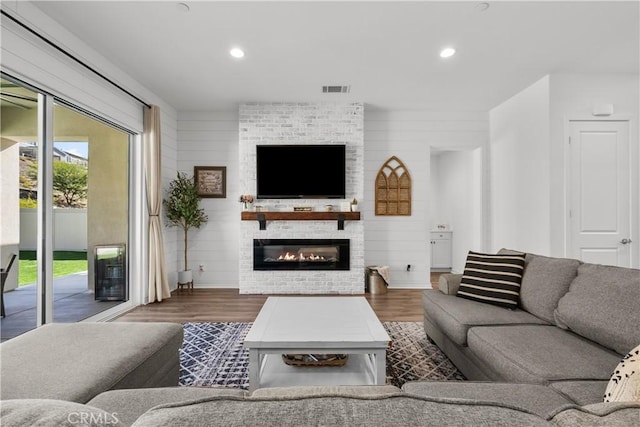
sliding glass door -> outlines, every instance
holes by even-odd
[[[0,171],[1,175],[0,198],[0,266],[3,270],[2,275],[2,292],[3,316],[1,322],[1,330],[2,340],[18,335],[37,326],[38,322],[37,307],[38,294],[36,283],[38,275],[36,254],[37,230],[38,168],[37,158],[40,147],[38,139],[38,93],[11,81],[0,79],[0,86]]]
[[[77,322],[109,309],[128,300],[128,265],[130,141],[132,135],[61,100],[3,78],[2,83],[2,197],[11,200],[9,204],[2,203],[1,263],[3,267],[9,254],[16,253],[18,257],[8,277],[4,297],[6,317],[2,318],[2,340],[10,338],[44,323],[55,322]],[[4,233],[12,225],[20,232]]]
[[[118,278],[125,279],[126,263],[124,258],[128,241],[128,222],[129,135],[122,131],[67,106],[54,102],[53,113],[53,169],[54,275],[53,284],[54,300],[53,321],[58,322],[73,322],[87,318],[127,300],[128,290]],[[96,249],[110,246],[123,248],[120,261],[121,268],[105,271]],[[110,280],[104,280],[107,274]]]

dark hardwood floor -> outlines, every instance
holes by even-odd
[[[254,320],[269,295],[251,295],[239,294],[238,289],[194,289],[191,293],[184,291],[172,293],[172,297],[161,302],[138,307],[114,320],[117,321],[136,321],[141,322],[164,321],[181,323],[188,322],[250,322]],[[423,314],[422,303],[422,289],[392,289],[384,294],[363,294],[367,299],[381,321],[422,321]],[[431,273],[432,286],[436,288],[440,273]]]

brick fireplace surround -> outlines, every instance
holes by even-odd
[[[345,221],[343,230],[337,230],[336,221],[287,221],[269,221],[266,230],[259,230],[258,221],[241,221],[240,241],[239,290],[241,294],[357,294],[364,293],[364,221]],[[243,194],[256,194],[256,144],[346,144],[346,200],[334,199],[258,200],[257,204],[264,206],[269,211],[292,211],[294,206],[310,206],[319,211],[328,203],[339,209],[341,203],[354,198],[362,200],[364,189],[364,140],[363,136],[364,108],[362,103],[336,104],[292,103],[246,103],[239,107],[240,188]],[[305,270],[283,271],[254,271],[253,266],[253,239],[350,239],[350,269],[346,271],[321,271]]]

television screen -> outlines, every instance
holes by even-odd
[[[345,144],[330,144],[328,145],[258,145],[256,154],[257,190],[257,199],[330,198],[345,198]]]

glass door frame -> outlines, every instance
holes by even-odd
[[[33,91],[37,94],[37,130],[38,156],[39,160],[38,173],[36,262],[37,266],[36,293],[36,328],[53,321],[53,182],[53,164],[54,138],[53,119],[54,105],[58,104],[69,108],[98,120],[107,125],[129,134],[128,195],[129,212],[127,218],[129,223],[127,249],[129,300],[81,321],[103,321],[112,319],[141,304],[145,295],[143,284],[147,283],[148,273],[145,268],[147,259],[144,249],[148,241],[146,226],[147,213],[146,206],[146,191],[144,187],[144,176],[142,142],[142,135],[123,126],[106,119],[99,114],[82,108],[58,96],[48,93],[21,79],[0,71],[0,76]]]
[[[38,184],[37,207],[37,245],[36,250],[37,268],[36,283],[37,295],[36,302],[37,322],[35,326],[39,327],[44,324],[53,322],[53,112],[54,98],[38,91]]]

